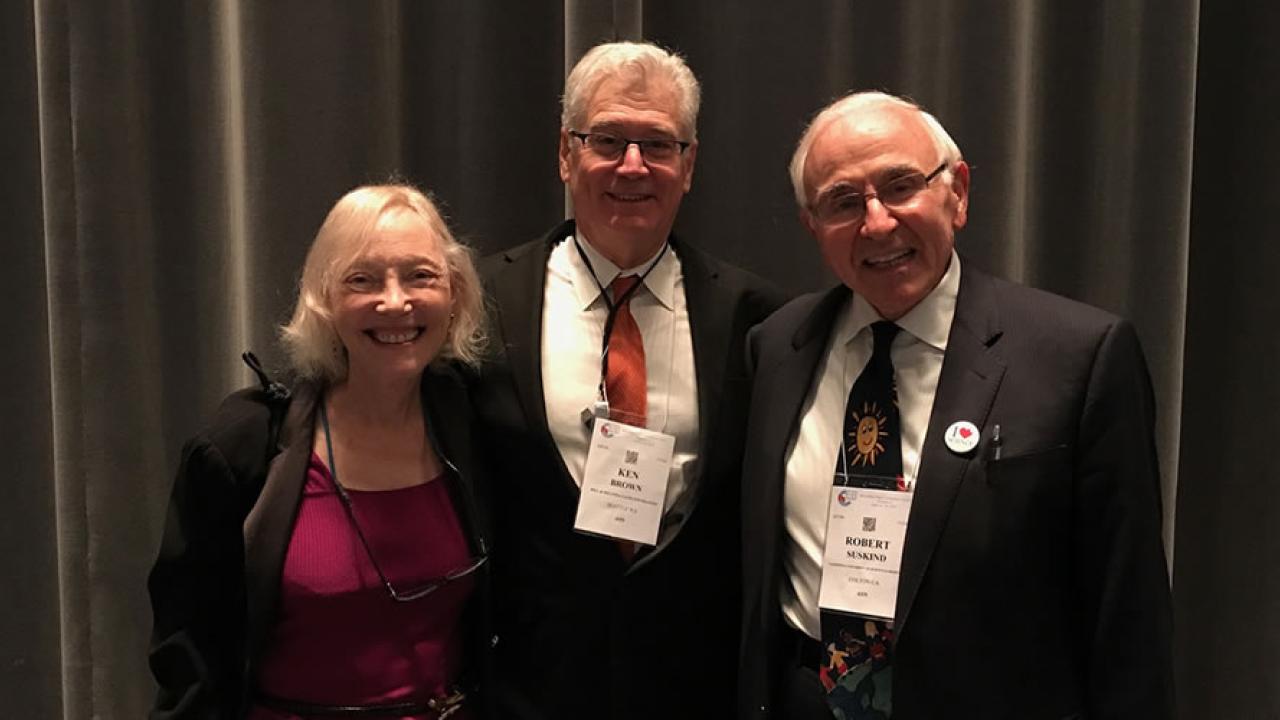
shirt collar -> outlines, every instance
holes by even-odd
[[[945,352],[954,316],[959,287],[961,269],[959,257],[953,248],[948,269],[934,289],[910,310],[896,321],[897,325],[912,336],[941,352]],[[873,323],[882,319],[878,312],[859,294],[853,292],[851,301],[842,313],[837,325],[835,337],[839,339],[842,345],[851,341],[861,332]]]
[[[618,275],[641,275],[661,252],[663,256],[643,280],[644,287],[667,309],[674,309],[674,296],[679,267],[673,251],[669,249],[664,254],[661,248],[634,268],[619,268],[594,248],[579,231],[576,236],[581,247],[591,264],[589,268],[572,244],[575,236],[566,237],[569,272],[580,307],[586,311],[601,297],[600,286],[607,288]],[[593,280],[591,267],[595,270],[599,283]]]

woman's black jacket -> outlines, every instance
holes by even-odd
[[[160,690],[150,717],[154,720],[197,718],[242,718],[248,710],[258,663],[277,616],[281,570],[292,533],[312,450],[319,385],[299,384],[288,399],[263,387],[237,391],[224,401],[207,427],[185,444],[172,493],[161,548],[148,580],[154,620],[150,665]],[[472,451],[470,405],[458,370],[429,368],[424,374],[421,389],[426,426],[439,456],[458,470],[450,491],[474,553],[488,553],[490,536],[484,489]],[[483,688],[490,673],[490,580],[487,565],[481,568],[475,594],[463,620],[471,627],[467,684],[481,689],[468,702],[479,717],[486,716]]]

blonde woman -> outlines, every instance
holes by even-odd
[[[155,623],[150,665],[161,688],[152,718],[248,718],[255,720],[322,717],[475,718],[482,715],[476,691],[487,648],[487,525],[471,458],[467,399],[459,373],[477,362],[484,340],[483,302],[470,251],[456,241],[430,199],[410,186],[359,187],[338,200],[320,229],[305,260],[294,316],[281,333],[296,378],[291,393],[262,375],[263,388],[241,391],[226,399],[208,427],[185,445],[161,550],[149,580]]]

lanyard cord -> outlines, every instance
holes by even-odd
[[[325,402],[321,400],[319,408],[320,419],[324,430],[329,473],[344,509],[377,575],[392,598],[398,600],[396,592],[380,567],[372,550],[355,516],[353,505],[346,489],[340,482],[334,458],[332,440]]]
[[[573,238],[576,250],[582,260],[586,265],[602,296],[608,309],[608,313],[603,332],[600,364],[601,368],[598,386],[598,396],[607,402],[605,381],[607,376],[609,343],[618,311],[639,288],[650,273],[662,259],[670,245],[665,242],[658,254],[640,276],[638,281],[622,296],[611,301],[593,266],[575,234]]]

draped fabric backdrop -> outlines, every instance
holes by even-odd
[[[700,245],[800,293],[832,282],[797,218],[784,168],[800,131],[816,109],[848,89],[877,88],[912,96],[945,122],[974,168],[970,222],[957,241],[968,261],[1002,275],[1119,312],[1135,320],[1147,352],[1160,405],[1159,436],[1179,636],[1179,695],[1184,717],[1280,717],[1280,570],[1280,487],[1264,451],[1280,427],[1280,379],[1266,371],[1280,350],[1273,289],[1280,259],[1267,211],[1279,207],[1280,5],[1229,0],[1119,0],[1072,3],[1028,0],[642,2],[638,0],[339,2],[331,0],[9,0],[0,7],[0,185],[8,227],[0,246],[8,351],[0,355],[1,430],[9,462],[0,562],[6,600],[0,620],[0,692],[7,716],[29,718],[135,718],[144,715],[153,691],[145,663],[150,618],[143,580],[155,553],[177,452],[225,393],[250,381],[236,357],[248,346],[279,367],[273,328],[287,316],[304,252],[332,201],[357,184],[401,177],[433,190],[461,235],[486,253],[530,239],[567,211],[555,164],[558,100],[565,71],[587,47],[604,38],[647,38],[683,51],[705,86],[697,175],[676,226]]]

